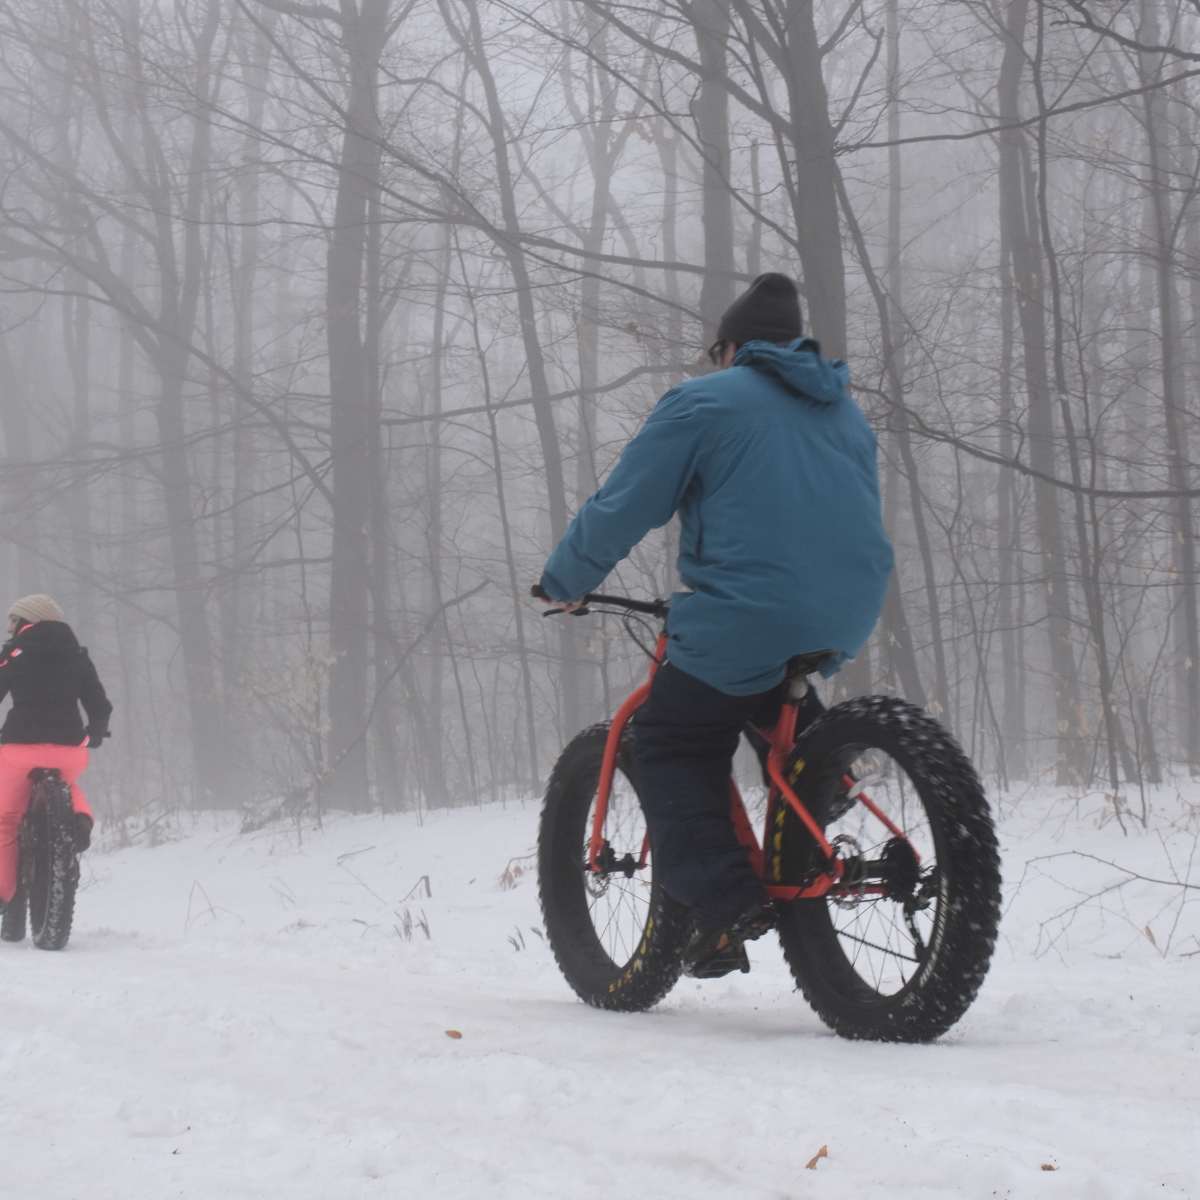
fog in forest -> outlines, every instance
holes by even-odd
[[[94,757],[89,790],[102,817],[205,808],[244,809],[247,823],[323,812],[455,807],[538,791],[565,739],[613,711],[645,666],[642,652],[613,617],[543,619],[528,594],[550,549],[666,388],[704,370],[718,315],[760,271],[783,271],[800,280],[806,324],[826,355],[849,361],[854,395],[878,433],[885,518],[898,563],[877,632],[828,693],[893,692],[929,709],[950,727],[993,788],[1033,781],[1097,788],[1138,821],[1142,785],[1200,768],[1200,660],[1191,449],[1200,375],[1200,18],[1196,0],[913,3],[908,0],[533,0],[43,0],[0,3],[0,417],[0,578],[6,598],[49,592],[88,647],[115,704],[112,741]],[[671,593],[675,531],[668,525],[619,566],[606,589],[647,598]]]

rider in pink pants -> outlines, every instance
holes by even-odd
[[[58,606],[46,595],[32,595],[16,602],[10,610],[9,640],[0,651],[0,702],[10,693],[14,704],[0,732],[0,902],[8,903],[17,888],[18,831],[33,789],[29,774],[36,768],[55,768],[70,786],[76,823],[75,838],[78,850],[87,849],[93,822],[90,807],[76,781],[89,762],[88,746],[97,746],[108,734],[108,722],[112,708],[85,649],[80,646]],[[78,708],[82,702],[90,723],[85,730]]]
[[[29,774],[35,768],[56,768],[70,786],[74,811],[91,819],[92,814],[85,795],[75,782],[88,763],[87,746],[63,746],[51,744],[2,744],[0,748],[0,900],[9,901],[16,889],[19,827],[33,790]]]

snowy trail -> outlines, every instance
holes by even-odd
[[[655,1013],[633,1016],[595,1012],[574,1001],[537,933],[540,920],[532,872],[502,890],[499,873],[534,844],[537,807],[513,805],[429,816],[341,819],[297,842],[281,832],[244,836],[203,824],[178,842],[88,855],[73,942],[62,955],[0,944],[3,1006],[0,1197],[250,1197],[775,1197],[1200,1197],[1200,958],[1161,957],[1120,922],[1081,917],[1061,954],[1034,957],[1038,922],[1054,904],[1045,884],[1022,891],[1006,918],[995,966],[974,1009],[940,1045],[920,1047],[846,1043],[831,1036],[792,989],[777,947],[766,940],[752,947],[753,973],[701,985],[685,980]],[[1027,831],[1006,843],[1006,877],[1019,877],[1023,860],[1065,845]],[[432,938],[397,936],[399,899],[427,874],[434,894],[407,901],[412,918],[427,917]],[[1130,857],[1159,847],[1104,830],[1089,843]],[[823,1144],[830,1151],[813,1172],[803,1166]]]

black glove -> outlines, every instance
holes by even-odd
[[[89,725],[85,731],[88,738],[88,744],[87,749],[92,750],[100,747],[103,741],[111,736],[110,732],[107,728],[99,729],[94,729]]]
[[[73,830],[74,848],[76,853],[81,853],[87,850],[90,846],[93,823],[92,817],[85,813],[73,813],[74,825]]]

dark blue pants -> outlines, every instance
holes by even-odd
[[[705,932],[726,927],[749,906],[768,899],[762,884],[750,865],[746,849],[737,841],[730,813],[730,782],[732,763],[743,724],[781,694],[781,689],[745,696],[728,695],[667,663],[655,675],[648,699],[632,718],[634,771],[653,846],[654,857],[663,885],[670,896],[694,910],[699,928]]]

